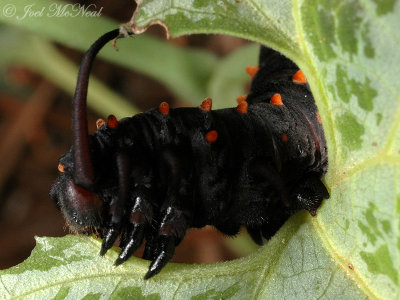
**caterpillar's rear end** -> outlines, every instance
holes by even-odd
[[[161,103],[159,107],[144,113],[117,121],[112,115],[105,121],[98,122],[98,130],[90,137],[87,132],[86,115],[86,90],[90,65],[95,55],[107,41],[117,36],[119,32],[113,31],[101,37],[86,54],[81,67],[74,104],[74,147],[60,159],[60,176],[52,186],[51,195],[64,214],[70,227],[79,232],[95,232],[103,238],[101,252],[103,256],[120,236],[121,251],[115,265],[121,264],[129,258],[145,240],[146,245],[143,258],[153,261],[145,278],[149,278],[158,273],[172,257],[175,248],[183,238],[188,228],[212,225],[225,234],[235,235],[243,225],[256,243],[263,244],[263,238],[270,238],[294,212],[304,208],[313,215],[323,199],[330,197],[321,180],[327,169],[327,156],[325,140],[315,104],[304,77],[295,64],[272,50],[262,47],[259,70],[251,69],[255,74],[248,97],[241,97],[238,106],[230,109],[212,110],[212,101],[207,97],[198,108],[170,109],[167,103]]]
[[[296,178],[302,177],[307,173],[313,174],[320,179],[327,171],[328,163],[327,148],[321,118],[304,74],[292,61],[277,52],[265,47],[261,47],[260,56],[259,70],[252,80],[251,90],[247,98],[248,104],[268,103],[264,106],[268,109],[267,117],[270,122],[270,127],[274,134],[274,138],[281,146],[278,155],[281,165],[281,171],[285,178],[296,186]],[[329,196],[326,191],[324,198]]]

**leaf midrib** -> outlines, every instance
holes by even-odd
[[[360,274],[357,269],[353,269],[351,273],[347,271],[345,266],[349,263],[345,259],[334,247],[331,239],[329,239],[325,232],[323,224],[320,222],[319,218],[315,218],[311,223],[323,245],[325,249],[329,252],[331,256],[340,268],[347,274],[349,274],[349,278],[353,280],[358,287],[360,287],[369,299],[381,299],[375,292],[375,291],[371,289]]]

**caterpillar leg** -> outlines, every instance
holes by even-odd
[[[130,167],[130,162],[126,154],[121,153],[117,155],[116,161],[118,170],[119,187],[119,191],[118,196],[113,199],[110,205],[110,210],[111,218],[107,227],[106,228],[106,232],[102,244],[100,254],[102,256],[111,248],[121,232],[122,223],[125,212],[126,200],[128,193],[128,179]]]
[[[163,267],[167,264],[172,257],[173,257],[175,248],[183,238],[185,234],[188,227],[187,219],[182,211],[171,206],[169,206],[166,211],[163,217],[158,235],[156,239],[156,248],[154,243],[149,250],[155,254],[152,255],[152,262],[150,265],[149,269],[144,278],[147,279],[159,273]]]
[[[145,277],[147,279],[159,273],[173,256],[175,248],[184,237],[187,229],[190,227],[189,221],[191,218],[192,210],[187,205],[191,202],[186,200],[191,198],[191,191],[189,181],[189,163],[185,162],[181,159],[186,155],[174,149],[165,149],[163,152],[163,161],[162,168],[165,181],[165,200],[161,206],[159,218],[160,221],[157,234],[152,236],[146,243],[146,257],[151,257],[152,262]],[[150,241],[149,247],[147,245]]]
[[[157,231],[159,227],[158,223],[154,220],[151,225],[147,228],[146,233],[145,231],[146,242],[143,255],[142,258],[148,260],[152,260],[154,259],[157,246],[157,239],[158,231]]]
[[[143,186],[139,186],[141,187],[137,187],[133,197],[135,201],[129,217],[129,223],[126,228],[124,234],[123,238],[120,245],[121,251],[116,261],[115,260],[115,265],[119,265],[125,261],[134,254],[134,253],[140,246],[143,242],[145,234],[146,229],[149,225],[152,220],[153,214],[153,209],[149,201],[151,197],[151,190]]]

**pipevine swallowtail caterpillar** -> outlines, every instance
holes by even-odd
[[[226,235],[235,235],[243,225],[254,241],[260,245],[274,234],[293,213],[304,208],[314,216],[323,199],[329,198],[329,194],[321,180],[327,169],[327,151],[321,120],[305,77],[294,63],[277,52],[261,46],[259,66],[246,69],[252,77],[250,92],[247,96],[238,97],[238,105],[234,108],[212,110],[212,101],[207,97],[199,107],[170,109],[168,104],[164,102],[157,108],[120,120],[111,115],[106,121],[97,121],[97,130],[92,135],[88,134],[86,110],[86,99],[89,75],[92,63],[99,50],[109,41],[118,37],[120,31],[114,30],[100,37],[84,55],[80,68],[73,104],[73,147],[58,161],[60,174],[52,186],[50,195],[63,213],[70,228],[79,233],[94,232],[103,238],[100,254],[104,255],[120,236],[121,253],[114,264],[119,265],[128,259],[145,240],[145,247],[143,258],[152,261],[145,279],[152,277],[162,269],[173,256],[175,248],[184,237],[187,229],[212,225]]]

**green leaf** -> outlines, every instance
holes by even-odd
[[[400,71],[400,1],[388,0],[316,1],[230,0],[214,1],[207,0],[179,1],[143,1],[135,16],[134,30],[138,32],[152,23],[164,23],[172,36],[202,32],[231,34],[266,44],[288,56],[302,68],[309,82],[319,108],[328,144],[330,166],[325,180],[332,197],[323,203],[315,219],[302,212],[295,214],[264,247],[248,257],[226,263],[194,266],[170,264],[158,275],[148,281],[141,281],[148,263],[136,258],[117,268],[111,266],[116,253],[107,254],[106,258],[98,258],[99,243],[87,238],[71,237],[43,240],[53,246],[54,256],[64,259],[64,251],[77,262],[58,263],[45,253],[38,253],[23,264],[0,273],[0,296],[41,298],[42,292],[44,297],[117,297],[130,294],[134,297],[214,299],[225,298],[246,299],[310,299],[321,298],[354,299],[397,299],[400,295],[400,110],[398,75]],[[63,247],[56,244],[64,242],[68,244]]]
[[[314,244],[313,239],[315,235],[314,228],[306,221],[311,218],[305,213],[299,213],[268,244],[253,255],[230,262],[205,265],[168,264],[160,274],[146,282],[142,279],[150,263],[135,257],[117,268],[112,264],[119,254],[116,248],[111,249],[104,258],[99,256],[101,241],[93,238],[73,236],[67,236],[63,238],[36,238],[37,245],[29,259],[16,267],[0,272],[0,299],[60,299],[107,298],[158,299],[230,299],[266,299],[290,296],[293,289],[296,289],[299,299],[308,299],[316,294],[342,298],[360,294],[358,289],[351,281],[345,280],[347,276],[344,272],[336,272],[336,265],[325,252],[321,244]],[[305,287],[303,280],[309,281]],[[292,253],[291,248],[299,250]],[[280,249],[280,251],[270,251],[273,249]]]

